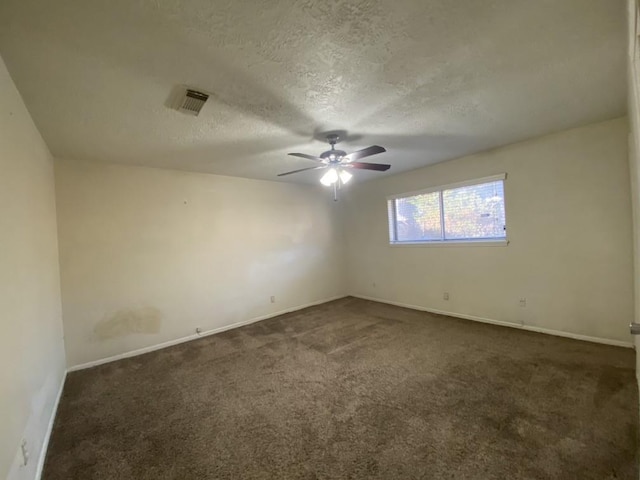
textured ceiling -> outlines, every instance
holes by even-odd
[[[326,149],[315,137],[328,130],[347,130],[348,138],[339,148],[350,151],[376,143],[389,150],[369,160],[393,164],[389,173],[357,172],[361,179],[387,175],[571,127],[625,114],[625,0],[214,0],[56,0],[1,0],[0,5],[0,51],[36,123],[55,157],[164,167],[273,180],[278,172],[311,166],[313,162],[286,156],[287,152],[319,153]],[[165,107],[173,88],[183,83],[212,93],[199,118],[187,116]],[[284,178],[288,181],[310,181],[320,177],[317,171]]]

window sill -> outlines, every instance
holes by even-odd
[[[508,246],[509,242],[506,238],[505,240],[463,240],[457,241],[453,240],[443,241],[415,242],[393,242],[388,245],[391,247],[504,247]]]

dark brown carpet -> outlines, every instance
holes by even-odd
[[[450,479],[637,479],[636,463],[638,408],[633,350],[582,342],[429,314],[351,298],[347,298],[134,358],[68,375],[46,462],[43,479]]]

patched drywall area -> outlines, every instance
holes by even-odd
[[[197,328],[206,332],[345,294],[341,203],[332,201],[330,192],[318,186],[303,186],[177,171],[63,160],[56,160],[55,170],[58,213],[63,307],[68,366],[74,366],[193,335]]]
[[[21,99],[4,64],[0,58],[0,478],[12,480],[30,480],[36,478],[37,466],[65,371],[59,276],[53,165],[51,156]],[[29,459],[25,466],[21,448],[23,439]]]
[[[354,187],[349,190],[347,220],[349,289],[351,293],[440,311],[630,343],[628,325],[634,313],[632,223],[627,146],[628,123],[625,117],[546,136],[495,150],[447,162]],[[508,246],[390,246],[386,202],[387,196],[493,175],[507,172],[505,194]],[[526,298],[525,307],[520,306],[520,298]],[[444,292],[449,292],[449,300],[444,299]]]
[[[94,330],[95,336],[98,340],[102,340],[126,336],[132,334],[154,334],[160,332],[162,318],[162,314],[157,308],[151,307],[141,307],[137,308],[129,308],[121,309],[114,313],[106,315],[95,325]]]

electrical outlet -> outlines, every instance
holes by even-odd
[[[275,296],[271,296],[270,298],[270,302],[273,303],[275,303]]]
[[[521,298],[519,301],[519,306],[522,307],[526,307],[526,298]]]
[[[23,439],[21,445],[22,461],[24,467],[28,464],[29,457],[29,453],[27,445],[27,441]]]
[[[443,295],[443,299],[447,301],[449,300],[449,292],[444,292]]]

